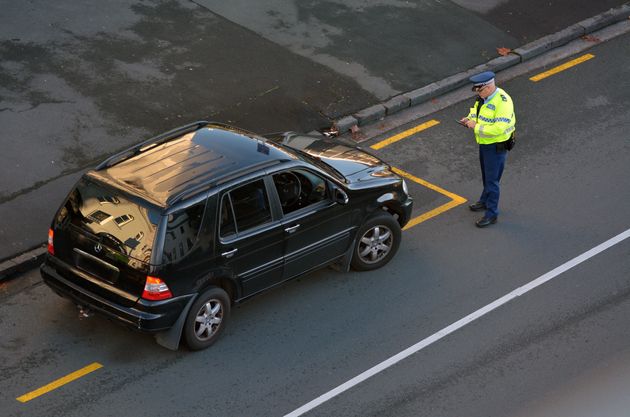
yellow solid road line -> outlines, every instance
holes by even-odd
[[[575,59],[553,68],[549,70],[529,78],[531,81],[536,82],[551,76],[555,74],[577,65],[591,59],[595,57],[594,55],[590,54],[587,54]]]
[[[47,393],[60,387],[84,376],[90,373],[103,367],[101,364],[95,362],[81,369],[63,377],[29,393],[23,395],[17,398],[17,400],[24,403]]]
[[[371,146],[371,148],[377,150],[403,139],[409,136],[419,132],[427,129],[440,123],[439,121],[435,120],[430,120],[417,126],[395,135],[375,144]]]
[[[397,168],[392,168],[394,172],[403,177],[415,182],[439,193],[451,199],[451,201],[432,210],[421,215],[411,219],[403,229],[406,230],[434,217],[468,201],[464,198],[448,191],[442,188],[410,174]]]

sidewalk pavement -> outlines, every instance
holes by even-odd
[[[555,48],[560,47],[576,39],[583,38],[585,43],[594,41],[586,36],[605,27],[630,19],[630,3],[626,3],[618,7],[571,25],[560,31],[529,42],[511,50],[504,56],[492,58],[481,64],[410,91],[386,98],[377,103],[334,119],[332,125],[343,135],[348,136],[349,130],[355,127],[366,129],[375,122],[410,108],[421,105],[466,85],[471,75],[483,71],[491,70],[498,73],[512,67],[517,66]],[[9,279],[18,273],[35,266],[40,263],[46,251],[44,240],[48,224],[60,200],[85,169],[79,169],[69,172],[62,172],[56,177],[35,184],[18,198],[0,200],[0,215],[3,219],[3,224],[0,228],[0,281]],[[4,223],[7,219],[17,220],[15,225]],[[460,0],[464,4],[467,0]]]

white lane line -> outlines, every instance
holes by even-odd
[[[501,306],[545,283],[607,249],[630,237],[630,229],[625,231],[567,262],[485,306],[463,318],[391,357],[371,368],[286,415],[283,417],[298,417],[373,376],[377,374],[461,328],[487,314]]]

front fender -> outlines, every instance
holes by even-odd
[[[388,208],[387,209],[390,213],[398,215],[398,221],[401,227],[404,227],[410,219],[413,206],[413,200],[410,196],[401,194],[396,192],[389,192],[381,195],[377,200],[379,206]]]

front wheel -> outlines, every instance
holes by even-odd
[[[400,226],[393,216],[388,213],[384,212],[376,215],[368,220],[359,230],[353,253],[351,264],[354,270],[363,271],[377,269],[388,263],[398,250],[401,238],[401,230]]]
[[[216,287],[212,287],[199,296],[189,311],[184,327],[184,337],[189,348],[193,350],[199,350],[207,348],[216,341],[223,330],[229,317],[230,309],[230,300],[228,295],[223,289]]]

